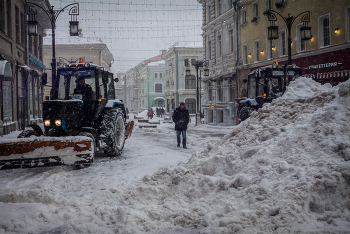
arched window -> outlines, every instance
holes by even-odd
[[[185,105],[189,112],[189,114],[195,114],[196,112],[196,100],[193,98],[189,98],[185,100]]]

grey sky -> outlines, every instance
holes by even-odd
[[[188,41],[187,46],[197,46],[202,45],[201,29],[202,21],[202,6],[195,0],[139,0],[135,1],[127,0],[78,0],[74,1],[62,0],[49,0],[55,9],[59,9],[71,3],[78,2],[80,9],[80,15],[78,16],[79,26],[82,31],[84,37],[93,42],[102,40],[103,43],[107,44],[114,57],[115,61],[112,67],[112,72],[124,72],[145,59],[158,55],[162,49],[167,49],[172,45],[178,41]],[[59,16],[57,23],[56,36],[56,44],[63,43],[69,36],[69,24],[70,18],[67,10]]]

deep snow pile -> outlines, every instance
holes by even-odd
[[[19,216],[17,220],[10,216],[2,215],[0,221],[0,230],[36,233],[50,224],[52,233],[156,233],[179,226],[196,228],[202,233],[350,233],[350,134],[350,80],[337,87],[324,86],[302,76],[290,84],[284,96],[266,105],[237,127],[221,141],[208,143],[203,151],[195,153],[189,161],[174,168],[163,168],[153,175],[148,175],[136,183],[116,186],[100,192],[82,191],[76,192],[77,197],[68,196],[58,187],[42,185],[33,188],[13,191],[0,188],[0,199],[2,211],[12,213],[13,209],[28,210],[27,216]],[[72,175],[68,172],[62,172],[59,176],[52,170],[41,175],[52,180],[67,181],[67,187]],[[13,203],[23,204],[14,208]]]
[[[165,168],[151,176],[145,176],[143,180],[124,191],[118,196],[124,206],[122,215],[125,222],[121,228],[122,232],[151,232],[175,225],[194,227],[208,233],[350,233],[350,139],[350,81],[335,88],[317,83],[307,78],[301,77],[290,84],[284,96],[265,106],[236,128],[221,142],[209,144],[205,151],[192,157],[189,162],[173,169]]]

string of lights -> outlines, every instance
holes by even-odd
[[[97,40],[106,44],[108,48],[114,56],[114,61],[112,71],[124,72],[144,60],[160,54],[159,50],[166,50],[177,41],[191,41],[191,45],[198,46],[202,44],[203,40],[201,35],[202,17],[202,6],[195,0],[178,0],[175,2],[171,0],[139,0],[135,1],[127,0],[102,0],[98,1],[88,0],[74,0],[80,4],[80,9],[78,19],[82,38],[69,38],[65,33],[70,19],[68,12],[64,12],[57,25],[56,30],[57,37],[56,38],[57,43],[86,43]],[[50,0],[55,9],[59,9],[72,2],[70,0]]]

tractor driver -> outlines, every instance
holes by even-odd
[[[74,94],[80,94],[84,95],[84,97],[88,100],[95,100],[94,96],[95,96],[93,91],[90,85],[86,84],[85,81],[85,76],[80,76],[76,81],[77,85],[75,89],[74,90]]]

